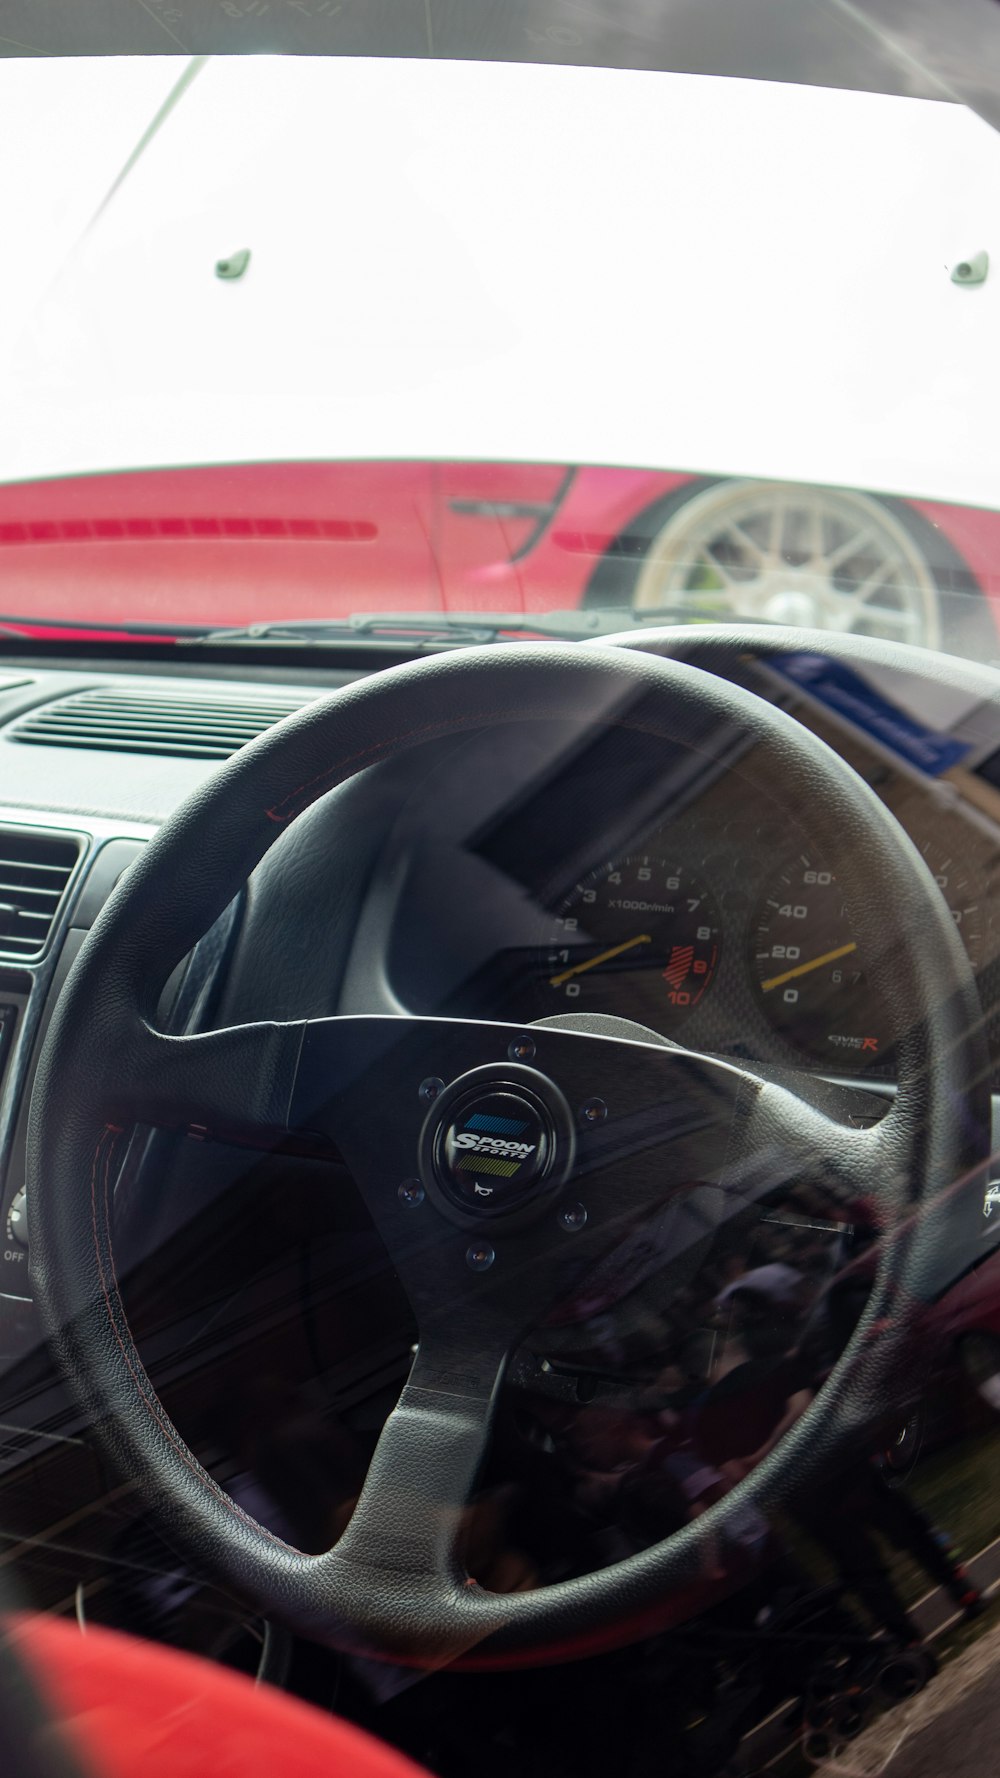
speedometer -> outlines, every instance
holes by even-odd
[[[677,1024],[701,1002],[714,980],[719,958],[719,912],[705,882],[684,865],[659,855],[636,853],[603,867],[575,885],[556,913],[553,942],[542,959],[542,995],[548,1013],[567,1008],[612,1013],[663,1031]]]
[[[832,1063],[835,1059],[861,1066],[877,1065],[889,1045],[887,1014],[868,977],[865,962],[845,910],[835,874],[818,858],[804,852],[783,866],[767,884],[753,926],[751,970],[756,996],[771,1026],[797,1047]],[[981,965],[987,917],[987,897],[975,869],[955,850],[935,839],[922,844],[922,854],[947,903],[975,970]]]
[[[888,1019],[867,977],[834,874],[816,857],[803,853],[777,871],[765,889],[753,930],[752,972],[756,994],[770,1024],[796,1046],[831,1062],[836,1058],[864,1065],[876,1062],[887,1046]]]

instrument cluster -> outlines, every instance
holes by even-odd
[[[576,883],[553,915],[551,943],[539,955],[536,989],[538,1009],[551,1016],[561,1010],[592,1011],[626,1017],[678,1041],[740,1053],[752,1052],[754,1026],[763,1024],[782,1050],[833,1067],[880,1072],[891,1062],[891,1035],[884,1008],[870,979],[872,959],[863,955],[839,891],[835,860],[824,859],[804,836],[736,820],[721,831],[654,832],[644,844],[599,866]],[[920,839],[917,846],[943,894],[977,975],[993,955],[995,935],[987,870],[972,854],[966,834]],[[886,945],[895,938],[891,909],[886,907]]]
[[[844,902],[839,882],[857,858],[823,856],[812,838],[808,802],[790,804],[760,770],[746,732],[708,722],[682,742],[623,731],[586,712],[580,718],[467,737],[429,763],[396,828],[380,876],[380,926],[364,928],[359,954],[380,953],[380,973],[362,972],[355,985],[356,1004],[518,1022],[585,1013],[615,1015],[697,1050],[770,1065],[893,1078],[895,1034],[875,982],[886,979],[903,934],[882,883],[870,884],[885,935],[876,954],[865,950]],[[977,983],[1000,1087],[1000,727],[994,705],[882,669],[849,667],[810,655],[736,661],[749,689],[778,703],[840,755],[867,783],[917,850],[956,924]],[[864,832],[845,841],[864,848]]]

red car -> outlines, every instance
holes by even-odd
[[[903,501],[849,490],[645,470],[560,465],[365,461],[268,463],[123,472],[0,486],[0,616],[46,615],[114,624],[142,610],[148,621],[231,623],[408,611],[535,613],[585,606],[630,608],[642,617],[765,620],[976,651],[995,647],[995,621],[987,610],[1000,593],[1000,514],[928,501]]]

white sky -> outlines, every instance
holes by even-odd
[[[475,457],[607,462],[836,482],[1000,507],[1000,138],[969,112],[928,101],[673,74],[489,64],[252,58],[213,61],[201,72],[93,229],[84,228],[185,62],[155,58],[113,62],[0,59],[0,479],[134,465],[292,457]],[[993,274],[981,289],[954,287],[947,266],[985,246],[993,256]],[[244,281],[215,279],[214,261],[244,245],[254,254]]]

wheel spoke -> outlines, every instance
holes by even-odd
[[[265,1146],[287,1129],[291,1093],[305,1025],[261,1023],[185,1037],[166,1036],[144,1026],[132,1034],[109,1095],[109,1110],[116,1119],[175,1129],[189,1129],[207,1137]]]
[[[880,1171],[886,1157],[877,1129],[848,1127],[813,1107],[786,1088],[769,1082],[748,1105],[731,1152],[734,1182],[743,1194],[755,1197],[790,1180],[807,1178],[811,1184],[839,1201],[853,1200],[868,1192],[879,1196],[883,1182]]]
[[[400,1054],[419,1070],[412,1051],[417,1021],[379,1016],[332,1018],[281,1023],[255,1023],[184,1037],[164,1035],[143,1024],[133,1028],[121,1049],[107,1108],[121,1121],[131,1120],[168,1128],[194,1128],[207,1137],[265,1141],[284,1132],[312,1133],[328,1146],[331,1121],[343,1116],[343,1105],[358,1096],[370,1119],[380,1120],[380,1106]],[[439,1028],[452,1031],[453,1046],[462,1027],[439,1020]]]
[[[411,1375],[383,1429],[352,1517],[336,1548],[336,1556],[356,1571],[370,1572],[383,1587],[388,1573],[419,1587],[421,1583],[460,1585],[465,1580],[460,1561],[461,1535],[468,1503],[487,1449],[494,1406],[507,1354],[500,1347],[479,1345],[470,1332],[460,1346],[435,1340],[420,1343]]]
[[[768,565],[769,559],[768,554],[744,528],[740,523],[733,521],[728,525],[726,534],[734,538],[754,559],[759,570],[764,570]]]
[[[823,516],[820,502],[813,498],[808,507],[807,541],[812,564],[818,565],[824,562],[825,555],[823,541]]]
[[[874,538],[870,527],[864,525],[850,536],[842,543],[825,555],[824,559],[828,570],[834,572],[845,562],[850,560]]]
[[[738,593],[739,583],[735,581],[727,565],[718,557],[716,550],[724,540],[720,537],[713,540],[706,545],[702,557],[704,564],[708,571],[719,575],[725,584],[726,592]]]
[[[870,602],[875,593],[893,581],[897,571],[896,566],[887,558],[883,557],[877,566],[857,585],[849,596],[855,605],[862,605]]]
[[[876,623],[880,633],[888,631],[904,635],[912,633],[918,624],[917,614],[908,604],[896,605],[878,596],[885,592],[899,591],[906,597],[910,590],[898,584],[899,566],[888,556],[883,554],[875,567],[854,588],[838,588],[828,581],[825,604],[825,626],[841,633],[851,632],[859,622]]]
[[[786,512],[786,506],[784,501],[776,498],[771,509],[770,524],[769,552],[773,562],[780,562],[782,558]]]

